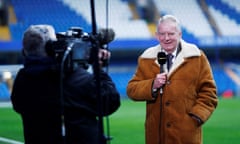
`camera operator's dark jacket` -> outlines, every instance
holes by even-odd
[[[99,101],[97,96],[96,81],[93,74],[88,73],[85,69],[80,67],[69,75],[66,75],[63,81],[64,101],[64,108],[60,104],[60,78],[59,74],[56,70],[56,63],[50,58],[38,59],[40,58],[27,58],[23,69],[19,71],[15,80],[11,98],[14,110],[22,115],[26,119],[33,120],[36,115],[42,116],[40,121],[36,119],[40,126],[42,119],[50,120],[51,116],[57,115],[64,110],[66,127],[66,135],[70,138],[72,142],[91,143],[86,141],[92,139],[96,141],[97,131],[97,124],[96,117],[99,111],[98,103]],[[101,107],[102,106],[104,116],[109,115],[116,111],[120,105],[120,96],[111,78],[104,72],[100,70],[100,96],[102,99]],[[25,129],[38,124],[32,121],[32,125],[29,125],[23,121]],[[82,140],[79,131],[85,131],[86,137]],[[82,126],[88,128],[81,130]],[[33,126],[30,130],[34,130]]]
[[[61,110],[59,94],[59,77],[56,71],[55,67],[55,63],[52,59],[48,58],[34,57],[26,57],[24,67],[19,70],[15,79],[11,96],[11,99],[14,110],[20,114],[22,119],[23,124],[25,144],[51,144],[59,144],[63,143],[62,135],[61,130],[62,123],[61,116]]]
[[[64,84],[64,95],[65,101],[64,99],[65,105],[64,110],[66,134],[66,140],[67,144],[95,144],[99,143],[99,126],[96,117],[99,113],[99,103],[102,107],[102,115],[109,115],[118,109],[120,105],[120,98],[119,94],[116,89],[114,84],[109,76],[104,72],[100,70],[100,93],[98,93],[96,82],[94,75],[90,74],[83,68],[79,67],[79,68],[69,75],[65,77]],[[98,94],[99,94],[102,102],[99,101]]]
[[[116,111],[120,105],[120,97],[118,92],[116,89],[115,85],[111,79],[104,71],[100,70],[100,91],[98,94],[97,87],[97,83],[94,75],[87,72],[84,68],[80,67],[79,68],[69,75],[65,77],[64,84],[64,97],[65,107],[70,108],[75,108],[82,109],[84,113],[85,112],[86,112],[91,115],[97,116],[99,113],[99,100],[98,95],[99,93],[102,103],[100,104],[102,107],[102,115],[104,116],[109,115]]]

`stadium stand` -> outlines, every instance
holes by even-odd
[[[225,0],[216,2],[217,1],[206,0],[207,4],[209,5],[209,9],[216,21],[216,22],[221,30],[222,32],[222,36],[235,36],[240,34],[240,22],[239,20],[240,14],[237,10],[237,9],[240,5],[240,4],[237,4],[236,1],[232,0],[228,1]],[[227,28],[230,27],[232,28]]]
[[[188,32],[193,34],[195,37],[208,36],[213,36],[214,34],[213,29],[212,31],[211,27],[203,13],[202,13],[197,1],[191,0],[181,0],[181,2],[177,0],[170,0],[172,1],[166,0],[161,0],[161,2],[158,2],[158,0],[154,0],[160,13],[166,13],[175,15],[180,19],[183,26]],[[177,5],[173,5],[173,3],[177,3]]]
[[[202,49],[207,53],[213,68],[214,75],[218,88],[218,94],[221,95],[228,90],[230,90],[237,95],[239,85],[233,77],[226,71],[224,63],[229,61],[233,61],[238,64],[239,60],[235,56],[239,54],[238,50],[240,46],[240,25],[239,27],[240,4],[238,0],[176,0],[148,0],[153,2],[154,7],[153,15],[157,18],[164,14],[173,14],[180,18],[183,25],[183,38],[188,41],[196,43]],[[149,23],[149,21],[140,16],[135,5],[135,0],[110,0],[107,9],[106,0],[95,0],[96,21],[99,28],[109,27],[114,29],[116,36],[115,40],[109,45],[113,54],[112,57],[112,64],[109,70],[110,74],[115,82],[117,83],[117,87],[122,95],[126,96],[126,86],[128,81],[134,73],[135,64],[138,56],[142,50],[157,43],[153,35],[155,28],[154,23]],[[92,21],[91,18],[90,1],[84,0],[10,0],[9,9],[11,19],[6,29],[0,29],[5,31],[0,33],[0,50],[1,54],[7,54],[5,52],[10,51],[19,54],[21,47],[22,34],[27,27],[32,24],[50,24],[54,26],[57,32],[62,32],[73,26],[81,26],[85,32],[91,32]],[[7,56],[0,56],[0,63],[3,64]],[[220,65],[219,60],[223,61]],[[22,60],[17,57],[16,60]],[[238,72],[236,76],[240,75]]]
[[[217,84],[218,94],[224,94],[226,91],[231,90],[236,93],[237,93],[237,87],[238,87],[231,77],[224,71],[226,70],[221,67],[217,66],[216,66],[212,69],[214,69],[214,77]]]
[[[10,34],[9,30],[7,26],[0,26],[0,34],[1,32],[0,39],[3,40],[10,40]]]
[[[231,1],[222,0],[218,1],[206,0],[206,3],[211,6],[218,10],[224,15],[235,21],[239,24],[240,22],[239,18],[240,14],[238,11],[237,13],[237,9],[240,5],[239,3],[240,2],[236,3],[238,1],[230,0]]]
[[[12,38],[13,40],[17,40],[21,39],[22,35],[22,34],[27,27],[32,24],[49,24],[53,25],[58,32],[67,31],[68,28],[72,26],[81,26],[85,29],[84,30],[89,32],[91,29],[90,24],[86,22],[84,18],[83,19],[81,15],[76,14],[76,12],[70,9],[60,1],[56,0],[36,0],[32,1],[26,0],[12,0],[12,4],[15,10],[15,11],[18,23],[10,25],[10,29],[12,34]]]
[[[223,0],[221,1],[227,4],[231,7],[237,11],[237,13],[240,13],[240,4],[238,0]]]

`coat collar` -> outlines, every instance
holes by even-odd
[[[191,57],[200,56],[201,54],[201,52],[197,46],[184,41],[185,40],[181,40],[180,42],[181,46],[181,50],[178,54],[173,64],[171,69],[170,69],[169,73],[170,75],[173,71],[174,70],[186,60],[184,59]],[[157,53],[161,51],[162,48],[161,47],[159,43],[158,45],[151,47],[145,50],[141,56],[140,56],[141,58],[152,59],[156,59],[155,62],[155,63],[159,65],[156,58],[157,57]],[[164,68],[166,71],[166,67],[164,64]]]
[[[199,49],[196,45],[188,43],[183,40],[180,41],[181,45],[181,52],[180,50],[179,55],[181,55],[181,57],[186,58],[194,56],[200,56],[201,54],[200,50]],[[159,43],[158,45],[151,47],[145,50],[141,56],[139,57],[144,58],[156,58],[158,52],[162,49]]]

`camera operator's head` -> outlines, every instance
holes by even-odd
[[[57,40],[55,33],[55,32],[54,28],[50,25],[32,25],[24,32],[23,39],[23,54],[26,56],[47,56],[47,54],[45,50],[45,46],[48,41],[53,41]]]

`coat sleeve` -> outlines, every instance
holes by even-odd
[[[101,93],[100,95],[102,99],[102,104],[103,114],[104,116],[109,115],[115,112],[120,106],[120,95],[116,88],[115,84],[114,83],[110,77],[109,75],[102,71],[101,70],[100,79],[100,87]]]
[[[138,66],[136,71],[132,78],[128,83],[127,88],[127,93],[128,97],[136,101],[143,101],[150,100],[154,100],[153,96],[152,95],[152,83],[155,77],[154,72],[153,72],[151,67],[152,65],[149,59],[149,63],[148,61],[141,58],[139,58],[138,61]],[[151,72],[150,70],[151,68]],[[151,61],[152,63],[152,60]],[[154,73],[151,73],[152,72]]]
[[[189,114],[194,115],[198,117],[204,122],[209,118],[217,106],[218,102],[218,98],[216,94],[216,90],[217,90],[215,82],[213,76],[211,68],[206,56],[202,53],[201,60],[200,58],[201,63],[200,67],[200,75],[198,80],[197,93],[197,99],[196,103]]]

